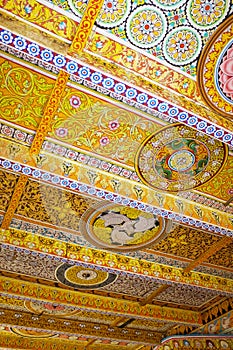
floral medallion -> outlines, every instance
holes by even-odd
[[[210,108],[221,115],[230,119],[232,119],[233,111],[233,39],[233,14],[218,27],[218,28],[205,47],[200,57],[198,68],[198,73],[197,75],[199,88],[203,98]],[[229,134],[225,136],[228,137],[227,141],[231,141],[232,135]]]
[[[129,1],[119,0],[105,0],[102,8],[99,13],[97,21],[98,25],[107,28],[112,28],[119,25],[126,19],[130,12],[131,8],[131,4]],[[86,0],[80,0],[76,1],[72,0],[68,0],[69,6],[73,13],[79,17],[82,17],[87,5],[88,1]]]
[[[167,24],[165,16],[162,11],[154,6],[144,5],[145,6],[140,6],[135,10],[131,13],[127,20],[126,25],[126,31],[128,38],[132,43],[141,48],[150,48],[161,42],[166,33],[167,28]]]
[[[17,334],[18,336],[30,338],[48,338],[55,337],[56,335],[56,334],[48,332],[41,330],[29,329],[25,329],[21,328],[11,327],[11,332]]]
[[[152,135],[143,142],[137,154],[136,163],[136,170],[138,175],[145,184],[157,189],[169,191],[182,191],[196,187],[208,181],[216,175],[221,169],[225,162],[227,155],[227,148],[223,143],[199,132],[180,124],[176,124],[163,128]]]
[[[76,314],[78,310],[74,307],[48,302],[41,301],[37,300],[39,301],[25,301],[24,304],[27,309],[31,312],[36,314],[40,314],[40,313],[57,316],[62,316],[60,317],[66,316],[70,316]]]
[[[152,0],[152,3],[157,6],[162,8],[163,9],[169,10],[176,9],[182,5],[186,3],[186,0]]]
[[[229,10],[230,6],[230,0],[225,1],[213,0],[190,0],[188,4],[187,11],[188,17],[191,23],[195,28],[200,29],[209,29],[214,28],[223,21],[227,14]]]
[[[103,287],[115,281],[117,277],[117,275],[96,269],[88,268],[81,266],[73,266],[67,263],[64,263],[57,268],[56,273],[56,278],[62,283],[70,287],[77,289],[95,289]]]
[[[174,29],[169,33],[167,35],[164,40],[163,46],[163,50],[165,58],[171,63],[179,66],[188,64],[196,60],[201,50],[202,44],[201,37],[199,33],[194,29],[189,27],[183,26]]]
[[[129,14],[131,9],[131,3],[130,1],[118,0],[105,0],[102,8],[99,13],[97,21],[98,25],[107,28],[112,28],[119,25],[123,22],[125,21]]]
[[[156,243],[162,239],[170,229],[171,223],[163,218],[151,213],[144,212],[135,208],[127,207],[106,202],[105,204],[101,203],[90,209],[83,215],[80,225],[80,231],[88,241],[98,247],[109,249],[115,251],[126,251],[137,250]]]

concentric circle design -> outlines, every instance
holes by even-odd
[[[194,27],[198,29],[210,29],[214,28],[223,21],[227,14],[229,10],[230,6],[230,0],[223,1],[215,0],[190,0],[187,7],[187,12],[189,20]]]
[[[149,245],[157,243],[161,239],[162,239],[170,228],[170,222],[161,217],[158,217],[152,213],[147,213],[135,208],[112,204],[112,203],[107,202],[104,204],[102,203],[88,210],[82,217],[80,225],[80,231],[88,241],[98,247],[119,251],[126,251],[137,250]]]
[[[130,1],[120,0],[105,0],[102,8],[99,13],[97,21],[98,25],[99,25],[106,28],[112,28],[119,25],[125,21],[129,14],[131,9],[131,3]]]
[[[99,13],[97,20],[98,25],[107,28],[112,28],[119,25],[125,21],[129,14],[131,9],[131,2],[122,0],[105,0],[102,8]],[[87,6],[88,0],[68,0],[68,3],[73,13],[79,17],[82,17]]]
[[[170,10],[171,10],[175,9],[179,7],[185,3],[186,3],[186,0],[152,0],[152,3],[157,6],[163,9]]]
[[[73,266],[67,263],[63,263],[65,264],[60,265],[56,271],[56,278],[62,283],[70,287],[77,289],[95,289],[103,287],[115,281],[117,277],[117,275],[103,271],[99,270],[95,270],[91,268],[87,268],[80,266]]]
[[[188,64],[196,60],[201,51],[202,43],[201,37],[199,33],[194,29],[186,26],[181,26],[183,27],[176,28],[171,31],[167,35],[164,40],[163,47],[163,52],[166,59],[171,63],[179,66]]]
[[[213,178],[221,169],[224,164],[227,157],[227,147],[222,143],[181,124],[175,124],[163,128],[145,140],[139,149],[136,159],[136,170],[138,175],[144,183],[154,188],[175,192],[190,189],[199,186]]]
[[[126,33],[130,41],[135,45],[141,48],[150,48],[154,46],[160,42],[166,34],[167,26],[166,18],[162,11],[154,6],[150,5],[144,5],[139,7],[131,13],[127,20],[126,25]]]

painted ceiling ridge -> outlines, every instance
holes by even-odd
[[[44,254],[50,254],[51,258],[55,257],[61,260],[71,261],[82,264],[93,265],[97,268],[102,268],[114,272],[120,271],[125,273],[141,275],[148,278],[153,278],[157,280],[167,281],[169,283],[174,282],[178,284],[190,284],[197,287],[218,290],[230,295],[233,293],[233,280],[206,274],[195,271],[190,271],[184,274],[183,269],[175,267],[144,260],[140,260],[127,256],[121,255],[103,250],[100,254],[96,248],[85,247],[78,244],[63,242],[57,239],[41,236],[34,233],[16,229],[9,229],[7,230],[1,230],[1,242],[5,245],[13,245],[21,249]]]
[[[102,190],[102,187],[99,188],[99,182],[90,178],[89,173],[92,169],[86,165],[79,166],[78,164],[74,164],[68,179],[65,175],[63,167],[57,167],[55,171],[51,172],[48,165],[53,164],[52,159],[49,164],[49,155],[40,170],[29,165],[35,162],[34,157],[30,156],[28,151],[24,147],[23,159],[18,157],[18,161],[8,161],[5,157],[1,157],[1,168],[10,170],[19,174],[27,174],[29,178],[35,179],[65,188],[71,188],[74,192],[90,195],[94,198],[101,199],[105,199],[112,202],[129,206],[145,211],[153,212],[164,217],[180,222],[204,229],[208,231],[217,232],[226,235],[232,236],[232,215],[222,212],[217,209],[212,209],[200,203],[198,213],[195,209],[196,203],[184,198],[178,197],[179,201],[176,203],[176,197],[167,192],[163,193],[147,188],[144,184],[140,185],[140,196],[138,197],[138,190],[127,178],[122,178],[121,182],[124,186],[120,186],[117,194],[113,193],[114,185],[111,181],[116,175],[104,172],[105,179],[109,178],[109,186],[106,186],[106,190]],[[102,172],[97,169],[95,171],[95,180],[98,175],[100,180],[102,176]],[[183,204],[181,212],[180,211],[180,202]],[[201,210],[201,219],[200,221],[199,210]],[[206,209],[202,211],[201,207]],[[10,156],[7,153],[7,158]],[[210,218],[213,218],[210,223]],[[157,203],[155,205],[155,198]],[[192,215],[190,212],[192,209]]]
[[[45,142],[44,140],[40,154],[36,158],[37,166],[41,167],[42,163],[45,159],[47,153],[56,155],[59,157],[63,157],[67,159],[67,168],[69,163],[74,161],[81,164],[86,164],[107,172],[113,173],[118,177],[129,178],[134,181],[141,182],[133,168],[125,164],[119,163],[108,158],[105,158],[98,154],[96,159],[90,152],[77,147],[71,147],[67,144],[61,141],[55,140],[50,137],[46,137]],[[8,139],[16,139],[18,143],[29,146],[32,144],[33,136],[35,132],[29,129],[19,126],[17,128],[12,123],[2,120],[0,127],[0,134]],[[224,203],[224,199],[212,196],[197,190],[190,191],[183,191],[180,196],[178,192],[178,197],[190,199],[194,198],[196,202],[204,204],[206,202],[210,206],[225,212],[233,213],[233,209],[232,204],[225,206]],[[14,126],[9,129],[8,125]],[[27,133],[25,134],[25,129]]]
[[[143,319],[147,318],[152,320],[165,319],[172,322],[183,323],[198,325],[202,324],[201,316],[199,312],[163,306],[151,305],[140,306],[139,302],[118,299],[110,297],[105,297],[100,295],[90,294],[84,292],[58,288],[32,282],[31,283],[23,280],[17,280],[12,278],[0,276],[0,291],[6,294],[21,297],[25,297],[39,301],[40,300],[56,303],[63,305],[69,305],[88,310],[103,312],[115,315],[137,318],[138,319]]]

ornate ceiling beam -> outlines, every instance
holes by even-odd
[[[233,240],[231,237],[223,237],[222,239],[215,244],[210,247],[207,251],[202,254],[195,260],[190,263],[183,271],[185,273],[187,273],[194,269],[194,268],[198,266],[208,259],[211,256],[220,250],[224,247],[231,243]]]
[[[0,292],[9,295],[51,302],[54,302],[63,305],[71,305],[81,309],[104,312],[118,316],[124,316],[130,318],[145,319],[149,319],[153,320],[157,319],[180,323],[188,324],[201,325],[202,323],[200,316],[200,313],[192,311],[175,308],[164,307],[153,305],[140,306],[139,303],[130,301],[90,294],[79,291],[68,290],[25,281],[23,280],[18,280],[6,277],[0,276]]]
[[[97,18],[99,12],[104,2],[104,0],[89,0],[87,4],[87,6],[81,20],[74,38],[70,47],[68,51],[68,54],[72,56],[80,55],[85,47],[89,36],[92,30],[92,28]]]
[[[55,350],[53,349],[60,350],[84,350],[87,341],[82,339],[83,337],[77,340],[56,338],[52,338],[32,337],[28,336],[28,337],[16,335],[10,332],[0,331],[0,343],[2,347],[0,347],[1,350],[11,349],[20,350]],[[128,349],[132,350],[133,348],[129,346],[129,342],[124,342],[125,346],[121,341],[118,345],[111,345],[112,350]],[[109,350],[109,344],[105,344],[103,342],[101,344],[97,344],[104,350]]]
[[[39,154],[44,140],[46,136],[51,129],[51,125],[53,121],[54,117],[59,105],[61,98],[66,87],[67,82],[70,76],[68,72],[60,70],[54,86],[53,90],[49,99],[40,124],[36,132],[30,151],[31,154]],[[67,53],[71,55],[80,54],[85,46],[89,35],[91,31],[95,21],[102,6],[104,0],[89,0],[86,9],[79,25],[77,31],[70,47]]]
[[[105,339],[124,340],[141,344],[158,344],[162,338],[162,334],[151,331],[132,329],[122,329],[118,327],[114,327],[103,324],[95,323],[64,318],[59,318],[49,315],[42,315],[38,316],[31,313],[6,309],[0,308],[1,322],[3,324],[11,326],[15,326],[28,327],[36,329],[49,331],[73,335],[85,335]]]
[[[108,272],[111,268],[112,273],[118,273],[121,271],[125,273],[132,274],[142,275],[148,278],[154,278],[154,279],[164,283],[166,281],[169,285],[172,281],[178,284],[190,284],[197,287],[201,287],[223,292],[232,295],[233,293],[233,281],[230,279],[205,274],[194,271],[190,271],[189,273],[183,273],[183,270],[180,268],[164,265],[144,260],[140,260],[114,253],[91,248],[84,247],[74,243],[67,243],[54,239],[34,234],[29,232],[14,229],[2,230],[1,235],[1,243],[13,245],[29,250],[31,252],[46,253],[56,257],[61,260],[67,259],[67,262],[73,261],[82,265],[86,264],[94,266],[98,268],[105,268]],[[33,246],[33,249],[29,248]],[[151,306],[145,306],[149,308]]]
[[[30,155],[27,147],[21,145],[21,151],[17,156],[18,162],[11,161],[7,149],[11,141],[2,139],[2,162],[0,168],[4,168],[4,159],[9,159],[7,162],[7,169],[13,171],[16,163],[21,165],[18,174],[23,173],[26,166],[30,174],[30,178],[40,181],[61,186],[65,189],[72,190],[78,193],[80,187],[83,194],[91,194],[94,198],[107,200],[116,203],[117,197],[117,203],[137,208],[143,211],[150,211],[176,221],[201,228],[211,232],[218,232],[230,236],[232,232],[233,219],[231,214],[217,210],[202,204],[198,204],[187,199],[176,196],[167,192],[158,191],[147,186],[127,178],[121,178],[113,173],[103,171],[84,164],[80,164],[70,160],[71,170],[68,176],[65,176],[64,167],[64,159],[49,153],[42,152],[45,156],[46,160],[41,165],[40,170],[35,171],[35,168],[29,166],[35,159]],[[116,180],[118,184],[117,189],[113,187]],[[90,173],[94,175],[90,179]],[[52,181],[55,176],[56,182]],[[56,158],[56,169],[54,166]],[[101,197],[98,195],[101,190]]]
[[[30,154],[35,155],[33,154],[38,155],[40,152],[44,140],[51,128],[51,125],[53,121],[54,117],[59,105],[60,100],[64,91],[65,90],[67,81],[68,81],[69,75],[68,73],[63,71],[64,70],[60,70],[56,80],[51,94],[47,104],[39,126],[37,130],[30,149]]]
[[[156,296],[157,296],[170,287],[169,285],[161,285],[161,286],[150,294],[140,302],[140,305],[143,306],[147,304],[150,304]]]

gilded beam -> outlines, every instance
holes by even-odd
[[[164,291],[170,287],[169,285],[165,284],[163,285],[162,285],[157,289],[150,294],[150,295],[145,298],[140,303],[141,306],[143,306],[152,302],[154,298]]]
[[[83,15],[81,20],[74,38],[68,52],[69,55],[76,55],[81,54],[86,45],[89,36],[92,30],[92,28],[97,18],[99,12],[103,4],[104,0],[89,0],[85,11]]]
[[[182,284],[192,285],[198,287],[206,288],[223,292],[233,295],[233,280],[216,276],[201,273],[194,271],[187,273],[183,273],[183,269],[156,263],[144,260],[140,260],[114,253],[86,247],[73,243],[68,243],[47,237],[38,235],[25,231],[14,229],[10,229],[8,230],[1,230],[0,235],[0,242],[7,244],[14,245],[31,251],[31,253],[35,251],[42,253],[46,252],[48,254],[77,262],[84,263],[107,269],[112,269],[112,273],[116,273],[122,271],[132,274],[142,275],[149,278],[153,278],[164,283],[164,281]],[[33,249],[29,248],[33,246]]]
[[[59,105],[60,100],[64,91],[65,90],[67,81],[68,81],[69,75],[68,73],[62,70],[61,69],[54,84],[53,90],[49,99],[39,126],[37,130],[30,149],[30,154],[39,154],[43,143],[45,138],[47,135],[48,131],[50,131],[51,125],[52,122],[56,112]]]
[[[107,339],[123,340],[135,342],[141,344],[154,344],[160,342],[162,334],[151,331],[133,329],[125,331],[117,327],[114,327],[103,324],[81,321],[65,318],[59,318],[49,315],[43,315],[37,316],[28,312],[17,312],[14,310],[0,308],[1,319],[1,323],[13,326],[29,327],[37,329],[55,332],[61,332],[65,334],[90,336],[98,338]]]
[[[56,338],[26,337],[20,336],[9,332],[5,332],[1,331],[0,334],[0,350],[12,349],[19,350],[51,350],[84,350],[86,345],[87,341],[83,340],[82,336],[77,340]],[[109,344],[105,344],[103,342],[98,346],[103,350],[109,350]],[[111,346],[111,350],[118,350],[120,346],[116,345],[117,346]],[[121,349],[128,349],[129,347],[127,341],[125,347],[122,346]]]
[[[125,316],[130,318],[145,319],[149,319],[153,320],[157,319],[180,323],[201,325],[202,323],[199,312],[152,305],[141,306],[136,302],[85,293],[80,291],[69,290],[25,281],[2,276],[0,276],[0,292],[11,296],[15,296],[23,298],[29,298],[33,300],[39,300],[56,303],[63,305],[71,305],[81,309],[89,310],[108,313],[118,316]]]
[[[215,244],[210,247],[207,251],[200,255],[197,259],[193,261],[183,270],[185,274],[189,272],[199,265],[205,261],[211,256],[232,242],[232,238],[230,237],[223,237],[222,239]]]
[[[21,197],[24,191],[25,186],[28,180],[28,176],[22,174],[19,178],[16,185],[12,196],[8,207],[3,219],[1,226],[1,229],[8,229],[9,226],[16,210]]]
[[[35,168],[27,166],[30,171],[30,178],[34,178],[38,181],[42,181],[54,185],[60,185],[65,181],[67,185],[62,185],[64,189],[70,190],[73,187],[74,191],[79,193],[79,186],[84,189],[83,194],[88,194],[91,187],[92,196],[99,200],[100,197],[96,195],[100,190],[103,194],[101,198],[106,200],[114,202],[116,196],[119,200],[118,203],[130,206],[132,201],[134,207],[138,207],[145,211],[147,206],[152,211],[161,208],[161,215],[168,217],[173,212],[173,221],[184,222],[188,225],[190,221],[194,227],[204,228],[205,230],[215,232],[215,228],[219,232],[229,236],[232,232],[233,222],[232,215],[226,212],[200,204],[185,198],[179,197],[165,191],[163,192],[152,189],[145,185],[127,178],[117,176],[113,173],[109,172],[70,160],[69,159],[70,169],[68,176],[66,176],[64,168],[64,158],[52,154],[44,151],[40,153],[44,156],[43,164],[38,164],[39,170],[34,177]],[[14,171],[15,164],[21,164],[21,169],[17,172],[22,174],[26,163],[31,164],[34,159],[30,153],[27,146],[21,145],[20,150],[17,154],[17,161],[9,159],[9,153],[6,149],[15,143],[6,139],[2,139],[2,158],[1,156],[2,163],[0,167],[4,169],[4,158],[10,161],[8,171]],[[54,183],[52,173],[59,182]],[[43,179],[45,173],[49,175],[47,180]],[[118,184],[117,189],[113,186],[116,180]],[[90,171],[94,177],[90,178]],[[76,187],[74,189],[73,182]]]

